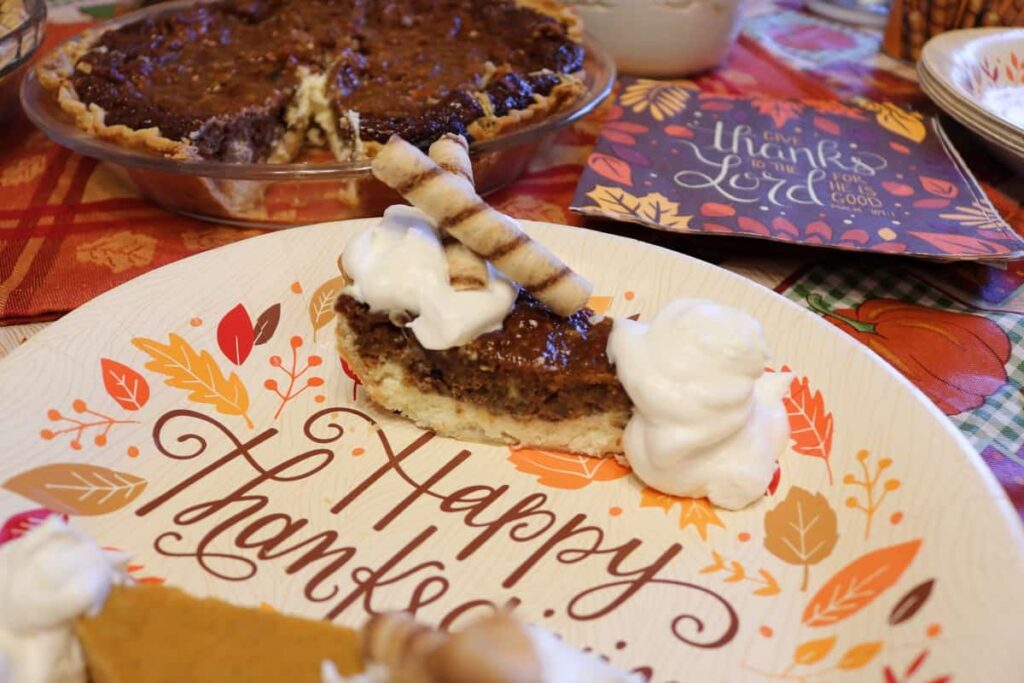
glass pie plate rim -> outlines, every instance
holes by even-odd
[[[319,180],[369,175],[370,160],[362,160],[346,162],[246,163],[170,158],[95,137],[77,127],[63,111],[52,94],[41,86],[33,68],[21,85],[21,102],[30,120],[55,142],[85,156],[135,169],[220,179],[255,180]],[[585,54],[584,79],[586,91],[572,103],[540,120],[491,139],[472,143],[471,152],[475,155],[501,151],[535,142],[589,114],[607,98],[615,82],[616,68],[612,56],[589,35],[585,35],[583,42]],[[115,29],[166,12],[196,4],[193,0],[176,0],[136,11],[92,27],[90,31]]]

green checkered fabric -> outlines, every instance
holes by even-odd
[[[783,294],[806,306],[808,296],[818,294],[829,308],[855,308],[867,300],[877,298],[896,299],[932,308],[984,316],[1000,326],[1007,334],[1011,342],[1011,358],[1006,367],[1009,381],[976,410],[955,415],[950,418],[965,434],[979,451],[992,444],[1009,457],[1024,466],[1024,459],[1017,454],[1024,446],[1024,405],[1021,388],[1024,384],[1024,317],[1018,314],[981,311],[964,306],[938,291],[908,270],[900,268],[828,267],[818,266],[802,277]]]

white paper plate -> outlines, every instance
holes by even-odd
[[[648,317],[671,298],[699,296],[745,309],[763,321],[777,367],[790,366],[796,375],[788,402],[794,434],[775,492],[738,514],[652,493],[613,462],[434,438],[366,403],[333,352],[331,304],[339,286],[336,257],[361,221],[293,229],[248,240],[155,270],[94,300],[42,332],[0,363],[0,426],[5,448],[0,464],[0,534],[16,534],[51,508],[104,543],[135,554],[135,576],[234,601],[357,625],[369,612],[418,605],[422,619],[458,625],[493,604],[505,605],[626,667],[647,668],[654,680],[759,681],[1012,681],[1024,670],[1019,630],[1023,608],[1024,532],[1004,492],[958,431],[918,391],[863,346],[802,308],[738,276],[665,250],[584,230],[530,223],[529,230],[597,284],[596,309]],[[296,671],[296,681],[317,680],[315,672]]]

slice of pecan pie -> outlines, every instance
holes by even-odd
[[[55,94],[62,108],[89,134],[177,157],[244,162],[294,160],[306,147],[327,145],[338,159],[366,158],[394,132],[421,146],[450,131],[483,140],[561,106],[582,93],[580,25],[572,13],[552,0],[220,0],[164,12],[112,30],[88,32],[47,57],[39,66],[40,83]]]
[[[482,335],[466,345],[439,351],[425,349],[407,327],[396,325],[385,312],[371,312],[366,305],[345,294],[336,300],[338,348],[375,401],[449,437],[470,440],[525,444],[598,456],[622,452],[622,432],[631,415],[632,404],[615,373],[605,351],[612,324],[610,319],[597,319],[586,307],[566,318],[558,315],[526,293],[521,293],[501,329]]]

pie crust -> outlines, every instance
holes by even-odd
[[[134,148],[152,151],[168,157],[185,160],[202,158],[196,146],[187,140],[167,138],[157,127],[134,129],[124,125],[107,125],[105,110],[94,103],[85,103],[71,82],[78,60],[95,45],[106,30],[87,31],[43,58],[37,68],[38,79],[43,87],[54,94],[61,108],[81,130],[92,136]],[[358,127],[358,111],[334,119],[325,113],[324,91],[324,77],[300,72],[300,84],[286,114],[287,131],[274,146],[266,161],[273,163],[294,161],[301,150],[311,122],[316,121],[327,137],[329,146],[339,160],[372,158],[381,145],[375,141],[362,141],[356,135],[349,145],[339,139],[340,129]],[[467,127],[474,142],[490,139],[539,119],[565,106],[580,96],[585,89],[580,72],[556,75],[559,82],[545,95],[535,94],[533,103],[498,116],[485,105],[484,114]],[[582,25],[577,16],[568,8],[553,0],[514,0],[516,7],[527,8],[555,19],[565,26],[567,37],[578,44],[582,41]]]

